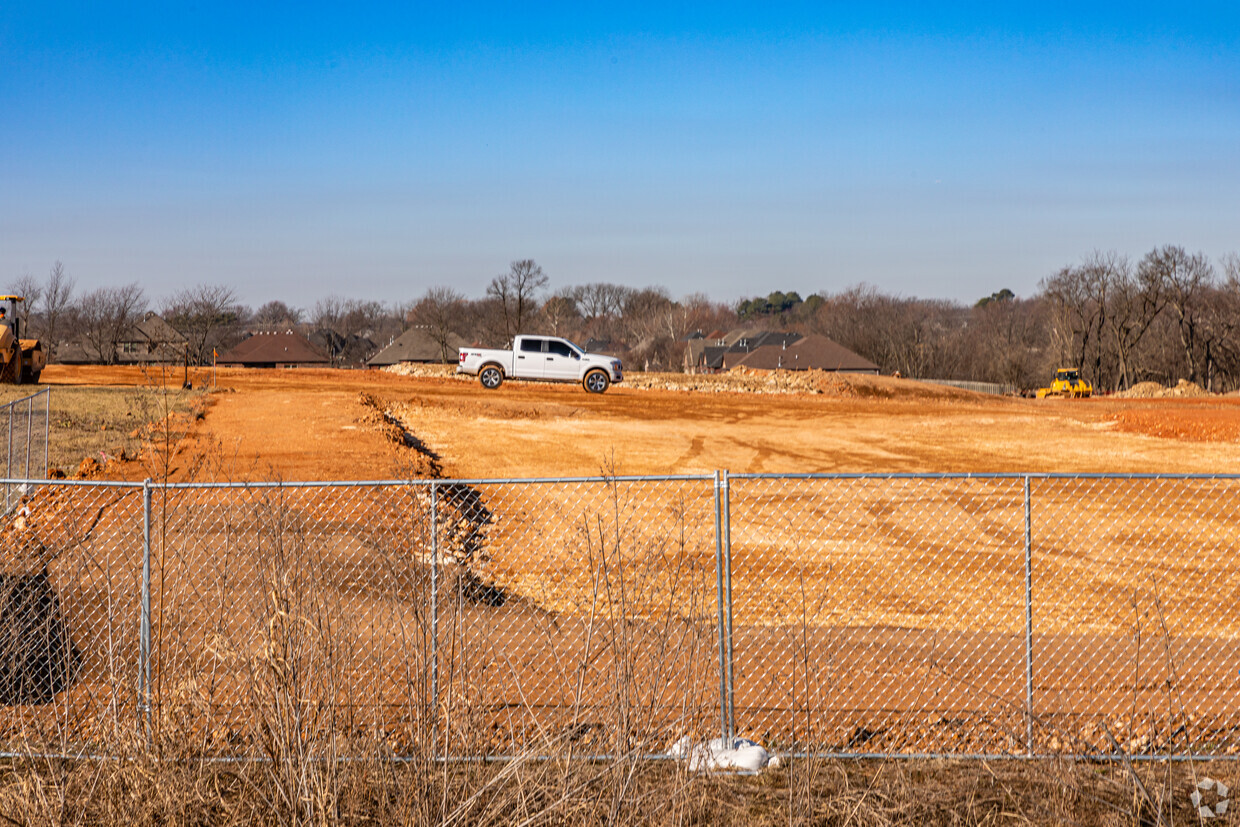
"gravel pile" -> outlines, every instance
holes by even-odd
[[[401,363],[381,368],[382,371],[404,376],[450,378],[457,379],[461,381],[474,381],[475,377],[455,373],[456,368],[455,364],[435,364]]]
[[[841,375],[818,370],[802,371],[758,371],[739,368],[725,374],[634,373],[625,375],[625,386],[642,389],[688,391],[716,393],[807,394],[820,394],[841,397],[854,397],[858,394],[847,378]]]

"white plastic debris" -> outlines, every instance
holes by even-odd
[[[714,739],[703,744],[696,744],[686,735],[673,743],[668,749],[668,754],[679,760],[687,760],[690,771],[726,771],[756,773],[767,767],[779,767],[779,759],[754,741],[742,738],[734,738],[726,742],[722,739]]]
[[[1198,810],[1199,817],[1204,820],[1223,816],[1227,813],[1229,805],[1229,788],[1222,782],[1207,777],[1202,780],[1193,791],[1190,797],[1194,807]],[[1213,805],[1207,802],[1204,793],[1209,793],[1213,791]]]

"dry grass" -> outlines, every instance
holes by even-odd
[[[145,445],[159,439],[158,429],[150,425],[167,421],[169,417],[190,416],[204,397],[203,391],[162,386],[154,377],[145,387],[103,386],[51,386],[50,407],[48,415],[50,434],[48,466],[72,477],[83,459],[137,458]],[[0,405],[25,397],[48,386],[24,386],[0,385]],[[42,432],[42,400],[38,400],[34,430]],[[24,409],[16,413],[24,416]]]
[[[15,824],[168,824],[669,825],[932,825],[1059,824],[1126,825],[1199,823],[1190,801],[1195,776],[1183,765],[1148,765],[1134,779],[1122,765],[1097,765],[1054,760],[993,762],[804,760],[758,776],[696,776],[669,762],[521,761],[493,764],[396,763],[377,756],[339,764],[306,763],[166,761],[148,753],[118,761],[16,760],[0,771],[0,819]],[[287,783],[294,776],[303,797],[290,801]]]

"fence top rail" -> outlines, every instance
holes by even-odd
[[[215,483],[211,482],[191,483],[151,483],[152,487],[174,489],[254,488],[370,487],[413,486],[428,486],[530,484],[696,481],[708,481],[713,479],[713,475],[655,475],[525,478],[452,478],[352,481],[300,481],[282,482],[274,481]]]
[[[36,478],[12,478],[0,477],[0,485],[21,485],[49,487],[67,487],[143,489],[142,481],[108,480],[49,479],[44,477]]]
[[[512,478],[470,478],[358,480],[215,482],[173,482],[109,480],[94,480],[0,477],[0,485],[14,485],[143,489],[147,487],[159,490],[360,488],[367,487],[448,487],[456,485],[555,484],[665,482],[711,482],[716,479],[714,474],[686,474],[682,475],[648,475]],[[898,473],[866,472],[862,473],[726,473],[727,480],[809,480],[838,481],[877,480],[1153,480],[1179,481],[1240,481],[1240,474],[1206,473],[1074,473],[1067,472],[921,473]]]
[[[47,486],[61,486],[165,489],[171,490],[238,489],[399,487],[403,486],[426,487],[433,486],[527,484],[665,482],[687,481],[708,482],[714,480],[714,475],[654,475],[526,478],[483,478],[358,480],[214,482],[180,482],[87,480],[30,478],[0,478],[0,484],[25,484]]]
[[[45,395],[50,395],[50,386],[27,396],[16,399],[4,404],[0,405],[0,410],[13,407],[23,403],[28,403],[40,396]]]
[[[999,480],[1046,479],[1061,480],[1070,479],[1119,480],[1240,480],[1240,473],[1184,473],[1078,472],[900,472],[894,473],[872,472],[850,473],[728,473],[729,480],[762,480],[769,479],[792,480],[886,480],[914,479],[919,480],[991,479]]]

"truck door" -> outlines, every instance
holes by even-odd
[[[514,354],[513,367],[515,377],[520,378],[540,379],[544,377],[546,356],[543,351],[546,343],[545,339],[527,336],[520,339],[519,347]]]
[[[565,341],[547,340],[544,364],[544,378],[550,379],[575,381],[580,377],[580,357]]]

